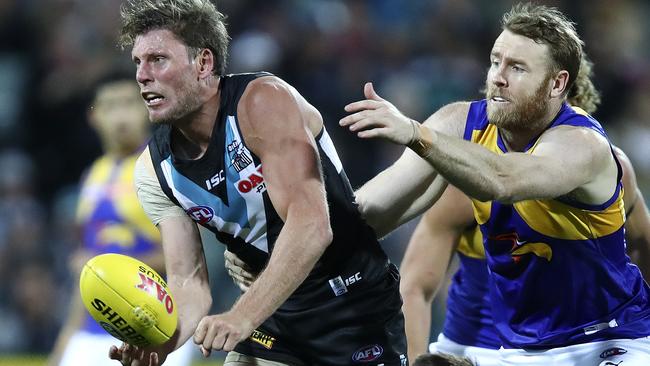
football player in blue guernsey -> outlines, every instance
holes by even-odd
[[[138,258],[164,274],[164,263],[159,233],[149,220],[139,203],[136,195],[133,176],[136,159],[142,151],[149,135],[149,127],[146,111],[139,99],[139,88],[130,74],[115,71],[108,74],[98,82],[88,114],[89,121],[99,136],[104,152],[88,169],[82,181],[77,210],[77,221],[83,245],[72,255],[73,278],[78,279],[81,268],[87,260],[96,255],[106,253],[118,253]],[[85,310],[78,293],[75,289],[75,295],[71,300],[69,314],[57,340],[56,345],[47,363],[52,366],[101,365],[111,365],[115,363],[106,357],[106,350],[117,340],[93,320],[89,313]],[[188,344],[170,360],[169,365],[188,366],[191,361],[191,349]]]
[[[489,278],[481,234],[474,218],[470,199],[453,186],[448,186],[436,204],[426,212],[414,231],[400,268],[402,279],[400,286],[404,304],[403,309],[405,317],[409,359],[413,360],[427,350],[431,320],[431,307],[433,299],[444,281],[448,265],[455,250],[459,259],[459,268],[453,275],[448,292],[444,327],[436,342],[429,344],[428,351],[432,353],[439,352],[469,357],[481,366],[498,365],[501,342],[492,320],[488,284]],[[630,255],[645,253],[650,247],[650,218],[642,196],[637,186],[633,168],[625,154],[619,149],[614,148],[623,170],[624,199],[626,206],[626,238]],[[647,274],[650,269],[641,266],[642,262],[638,264],[643,274]]]
[[[416,356],[426,352],[431,321],[430,309],[434,298],[444,279],[452,254],[456,251],[459,261],[459,268],[453,275],[448,293],[444,328],[437,341],[429,346],[429,352],[441,352],[470,357],[482,366],[498,364],[500,342],[492,321],[488,291],[488,275],[481,235],[474,219],[469,198],[451,185],[446,190],[433,207],[423,216],[413,234],[401,265],[402,280],[400,286],[404,304],[403,309],[405,316],[409,359],[415,360]],[[624,200],[626,212],[626,236],[628,252],[646,277],[650,272],[644,259],[650,249],[650,218],[641,193],[637,186],[634,170],[626,155],[619,149],[614,149],[623,171]],[[591,81],[593,65],[584,55],[579,73],[568,96],[569,105],[580,107],[592,115],[596,111],[601,97]]]
[[[449,182],[471,197],[475,218],[481,229],[489,274],[489,293],[493,320],[503,348],[500,352],[502,364],[596,365],[605,362],[645,365],[650,364],[650,291],[640,272],[625,253],[623,192],[621,184],[621,169],[605,133],[598,122],[580,108],[570,106],[566,99],[580,67],[583,44],[570,21],[557,9],[521,3],[503,16],[503,30],[493,45],[486,82],[486,99],[474,102],[457,102],[442,108],[421,124],[405,116],[375,92],[370,82],[363,88],[366,99],[345,106],[350,115],[339,122],[362,138],[383,138],[409,147],[398,161],[356,192],[360,208],[368,217],[380,217],[388,223],[398,223],[420,212],[438,198]]]
[[[163,346],[140,349],[125,344],[110,349],[109,356],[125,365],[156,365],[191,336],[206,357],[213,350],[229,351],[225,365],[340,365],[365,364],[407,365],[406,344],[397,270],[380,247],[373,230],[362,220],[351,188],[318,111],[287,83],[267,73],[224,75],[228,38],[222,16],[209,0],[130,0],[122,6],[122,42],[129,47],[136,67],[136,79],[156,132],[135,165],[137,193],[146,212],[161,232],[169,286],[178,304],[179,326],[173,338]],[[197,223],[214,232],[221,242],[261,275],[225,314],[208,314],[212,302],[205,260]]]

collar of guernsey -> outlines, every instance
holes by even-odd
[[[481,228],[490,276],[490,294],[495,325],[505,348],[542,349],[617,338],[637,338],[650,335],[650,320],[649,289],[636,266],[632,264],[625,253],[623,192],[620,181],[621,171],[619,164],[619,183],[612,197],[602,205],[587,205],[562,199],[521,201],[514,204],[505,204],[494,201],[484,202],[473,200],[475,217]],[[506,150],[496,127],[488,122],[485,99],[471,104],[466,123],[464,138],[481,145],[497,154],[504,154]],[[602,127],[595,119],[579,108],[572,107],[565,103],[548,129],[563,125],[589,128],[606,137]],[[530,141],[524,152],[533,153],[539,137]]]

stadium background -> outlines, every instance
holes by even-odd
[[[74,243],[73,217],[78,180],[83,171],[100,152],[99,142],[87,124],[85,112],[94,82],[107,70],[118,65],[131,68],[129,56],[114,45],[119,23],[119,0],[0,0],[0,280],[0,365],[40,365],[50,350],[66,313],[72,281],[65,266]],[[216,4],[228,17],[228,26],[232,39],[228,72],[268,70],[289,81],[321,112],[355,188],[388,165],[399,155],[400,149],[384,143],[359,141],[337,125],[345,104],[361,98],[363,82],[374,81],[380,94],[392,101],[409,116],[421,120],[451,100],[480,98],[490,47],[499,30],[499,17],[514,2],[503,0],[351,0],[285,0],[281,1],[221,0]],[[567,1],[543,1],[559,7],[573,18],[595,65],[595,84],[603,93],[603,102],[596,115],[615,142],[628,153],[637,170],[641,190],[650,198],[650,24],[650,2],[646,0],[619,0]],[[211,278],[214,285],[215,311],[226,309],[238,292],[223,272],[220,246],[208,245]],[[383,241],[394,262],[399,263],[414,222]],[[436,305],[434,328],[440,328],[441,304]]]

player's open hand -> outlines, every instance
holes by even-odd
[[[199,345],[204,356],[206,357],[210,355],[211,350],[215,350],[232,351],[237,344],[250,336],[253,332],[254,328],[251,322],[243,316],[230,311],[225,313],[203,317],[199,323],[193,338],[195,344]]]
[[[339,125],[347,127],[353,132],[357,132],[357,136],[361,138],[383,138],[398,144],[406,145],[412,142],[415,136],[417,127],[412,120],[402,114],[394,105],[380,97],[374,90],[372,83],[369,82],[364,85],[364,95],[368,99],[351,103],[345,106],[345,111],[353,113],[340,120]]]
[[[109,351],[109,358],[115,360],[120,361],[123,366],[157,366],[162,365],[166,357],[158,352],[144,348],[134,346],[124,343],[120,347],[112,346]]]
[[[224,253],[225,267],[228,273],[236,285],[240,288],[242,292],[246,292],[250,286],[255,280],[257,278],[257,274],[244,262],[236,255],[227,250]]]

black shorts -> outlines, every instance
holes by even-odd
[[[396,267],[390,263],[383,279],[360,292],[351,292],[301,311],[287,311],[280,309],[259,327],[250,338],[237,345],[235,351],[247,355],[297,366],[383,365],[388,366],[404,366],[408,364],[406,357],[407,349],[403,315],[401,311],[402,302],[399,292],[399,274]]]

